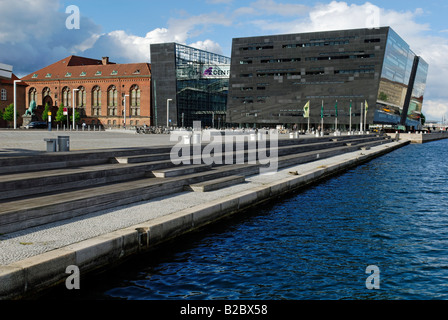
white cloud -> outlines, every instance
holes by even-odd
[[[447,100],[431,100],[424,102],[424,107],[425,105],[423,112],[425,114],[427,121],[441,121],[442,117],[447,115],[448,113],[448,105],[446,101]]]
[[[222,55],[223,53],[221,46],[217,43],[211,40],[207,40],[203,41],[198,41],[188,45],[190,46],[199,49],[215,53],[220,54]]]
[[[278,15],[287,17],[288,16],[300,16],[307,13],[309,9],[307,6],[300,4],[285,4],[276,2],[273,0],[258,0],[252,3],[251,3],[249,7],[242,7],[235,10],[234,15],[247,15],[245,14],[253,15],[260,15],[269,16]]]
[[[97,37],[96,41],[87,49],[82,53],[92,56],[98,56],[111,55],[116,61],[123,62],[145,62],[150,60],[150,44],[169,42],[174,42],[182,44],[188,44],[189,40],[202,34],[207,30],[215,25],[222,26],[229,26],[232,22],[222,14],[214,13],[216,14],[206,14],[195,16],[188,16],[183,19],[170,19],[168,23],[168,28],[158,28],[149,32],[143,37],[130,34],[122,30],[114,31]],[[215,53],[222,54],[222,49],[219,44],[211,40],[207,39],[189,45],[202,49],[210,51]]]
[[[82,28],[78,30],[67,30],[66,25],[66,20],[68,16],[65,12],[58,11],[60,7],[59,0],[24,0],[22,1],[0,1],[0,60],[14,66],[14,74],[22,76],[53,63],[68,55],[78,53],[80,48],[86,48],[94,42],[94,35],[101,31],[100,27],[87,18],[81,17]]]

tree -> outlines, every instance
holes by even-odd
[[[75,123],[79,123],[81,118],[80,114],[76,109],[75,111]],[[70,116],[70,121],[73,121],[73,115]]]
[[[48,121],[49,106],[47,102],[45,105],[45,106],[44,110],[42,114],[42,120],[44,121]]]
[[[11,104],[7,106],[3,113],[3,117],[2,115],[3,120],[10,122],[14,121],[14,104]],[[16,113],[16,117],[19,117],[19,115],[17,111]]]
[[[386,93],[382,92],[380,92],[379,96],[379,100],[386,101],[388,100],[388,95]]]
[[[64,105],[61,103],[58,109],[55,119],[57,122],[66,123],[67,119],[67,116],[63,114]]]
[[[422,126],[424,126],[426,122],[426,117],[422,112],[421,117],[421,122]]]

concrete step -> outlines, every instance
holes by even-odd
[[[226,187],[235,185],[243,183],[246,181],[244,176],[236,176],[232,175],[227,177],[215,179],[200,183],[187,186],[184,190],[190,190],[194,192],[208,192],[218,190]]]
[[[270,166],[258,164],[245,164],[219,165],[212,168],[208,165],[203,167],[205,171],[184,171],[182,176],[159,178],[149,178],[145,176],[128,181],[124,181],[100,185],[85,185],[81,188],[62,191],[56,194],[41,195],[30,198],[24,197],[20,199],[4,199],[0,208],[0,233],[6,233],[61,220],[116,207],[130,204],[184,191],[184,187],[212,180],[221,179],[231,176],[238,176],[245,177],[260,173],[260,169]],[[290,154],[279,156],[276,168],[280,169],[342,154],[347,152],[360,151],[360,145],[354,146],[341,146],[306,152]],[[383,143],[384,140],[380,139],[363,144],[367,147]],[[172,165],[171,161],[163,161],[165,165]],[[157,163],[145,164],[142,167]]]
[[[63,169],[56,169],[41,171],[11,174],[2,176],[0,182],[0,201],[7,199],[19,197],[27,197],[54,192],[60,192],[66,190],[81,188],[86,188],[98,185],[138,179],[143,178],[150,172],[175,167],[170,158],[170,154],[166,153],[146,154],[149,152],[156,152],[160,149],[134,149],[129,151],[133,155],[129,157],[123,157],[123,159],[139,159],[136,163],[128,164],[109,164],[93,165]],[[337,147],[344,146],[344,142],[329,142],[327,138],[326,141],[317,142],[309,144],[305,144],[281,146],[278,149],[278,156],[282,156],[290,154],[295,154]],[[360,142],[379,141],[385,140],[377,137],[372,137],[358,138],[354,139],[349,139],[358,145]],[[168,170],[166,174],[162,173],[156,173],[162,177],[166,177],[181,171],[176,169],[172,171]],[[248,151],[243,149],[245,153],[243,159],[245,164],[248,160]],[[98,152],[101,154],[107,158],[110,156],[110,151],[108,152]],[[226,163],[226,153],[223,153],[223,159],[222,163]],[[231,163],[237,163],[236,155],[234,155]],[[162,148],[163,151],[171,151],[171,148]],[[152,162],[139,162],[143,160],[152,160]],[[135,155],[135,153],[145,153],[142,155]],[[119,150],[118,153],[122,154],[123,150]],[[98,154],[97,156],[91,158],[99,158]],[[113,159],[120,159],[120,156]],[[259,150],[264,155],[263,150]]]
[[[182,192],[184,187],[212,180],[233,176],[247,177],[259,173],[261,168],[268,165],[254,164],[227,165],[217,166],[205,171],[189,173],[185,175],[168,178],[144,178],[136,180],[86,188],[32,198],[14,199],[3,202],[0,208],[0,233],[7,233],[87,214],[124,205],[131,204],[177,193]],[[279,169],[330,157],[348,152],[360,150],[358,146],[339,147],[297,154],[293,154],[279,157],[277,166]]]
[[[2,200],[19,197],[27,197],[54,192],[60,192],[65,190],[81,188],[87,188],[98,185],[138,179],[145,177],[147,173],[155,170],[167,168],[174,166],[170,160],[147,163],[129,165],[125,166],[114,164],[65,169],[61,170],[53,170],[10,175],[5,175],[1,177],[0,186],[0,200]]]
[[[0,158],[0,175],[6,174],[32,172],[38,171],[67,168],[92,165],[105,164],[110,163],[111,158],[126,156],[131,156],[170,152],[171,147],[161,146],[163,147],[141,148],[108,149],[100,150],[90,150],[54,153],[42,153],[38,155],[23,156],[17,157],[8,157]]]
[[[176,177],[199,172],[210,170],[212,167],[212,165],[182,165],[172,168],[165,169],[159,170],[155,170],[150,173],[155,177],[160,178],[165,178]]]
[[[111,160],[111,162],[114,162],[122,164],[126,164],[139,163],[157,161],[170,159],[170,153],[159,153],[157,154],[146,155],[128,156],[116,157]]]
[[[243,171],[248,174],[255,174],[258,169],[257,165],[234,165],[192,174],[185,176],[169,178],[147,178],[129,182],[125,182],[65,192],[58,194],[52,194],[30,199],[11,200],[3,203],[0,209],[0,233],[8,233],[84,215],[125,205],[130,205],[135,203],[182,192],[185,186],[219,178]]]

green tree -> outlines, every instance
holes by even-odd
[[[421,122],[422,126],[425,125],[426,121],[426,117],[422,112],[421,117]]]
[[[42,114],[42,120],[44,121],[48,121],[49,106],[47,102],[45,105],[45,106],[44,110]]]
[[[379,100],[386,101],[388,100],[388,95],[383,92],[380,92],[379,96]]]
[[[81,119],[80,113],[76,110],[75,111],[75,123],[79,123]],[[73,115],[70,116],[70,121],[73,121]]]
[[[57,122],[66,123],[67,119],[67,116],[63,114],[64,105],[61,103],[58,109],[55,119]]]
[[[10,122],[14,121],[14,104],[9,104],[5,109],[2,116],[3,120]],[[18,119],[19,115],[17,111],[16,114],[16,115]]]

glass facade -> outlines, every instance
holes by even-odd
[[[414,85],[411,99],[408,112],[408,118],[415,121],[420,121],[422,110],[427,77],[428,73],[429,65],[421,58],[419,58],[419,62],[418,66]]]
[[[177,120],[178,126],[185,127],[192,127],[194,121],[201,121],[203,126],[214,127],[219,127],[224,125],[225,121],[230,71],[230,58],[190,47],[176,44],[176,82]]]
[[[379,88],[377,103],[377,108],[374,119],[374,123],[381,124],[400,124],[412,127],[418,127],[420,121],[424,94],[428,70],[428,64],[421,58],[416,56],[409,46],[393,29],[389,29],[389,31]],[[406,104],[406,100],[410,88],[413,92],[408,106]],[[401,123],[403,113],[408,108],[407,112],[406,123]],[[412,73],[414,68],[417,68],[415,74]]]

